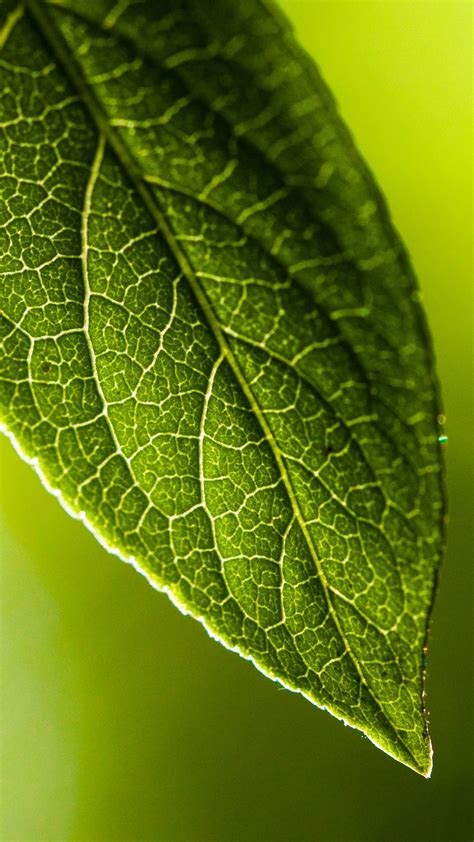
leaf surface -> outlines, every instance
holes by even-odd
[[[338,116],[329,92],[276,9],[258,0],[160,0],[159,4],[130,0],[30,0],[24,6],[1,0],[2,146],[1,210],[2,350],[1,413],[5,429],[55,493],[111,549],[131,562],[222,642],[251,660],[264,672],[359,729],[393,757],[427,776],[432,759],[423,704],[422,654],[442,541],[442,498],[436,388],[429,345],[412,270],[377,189]]]

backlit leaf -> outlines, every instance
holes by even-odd
[[[431,755],[424,711],[422,654],[442,541],[442,499],[436,389],[429,344],[412,270],[372,178],[359,157],[323,82],[276,9],[260,0],[30,0],[23,5],[1,0],[1,248],[2,422],[19,449],[73,514],[80,515],[105,545],[131,562],[222,642],[255,662],[259,669],[364,732],[386,752],[423,774],[430,774]]]

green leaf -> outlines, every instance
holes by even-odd
[[[437,423],[438,405],[430,348],[413,273],[372,177],[359,157],[322,80],[277,10],[260,0],[93,0],[28,0],[24,6],[1,0],[2,138],[2,361],[1,409],[4,428],[60,500],[89,526],[106,547],[131,563],[223,643],[253,661],[259,669],[360,730],[390,755],[426,776],[431,770],[431,752],[424,710],[422,658],[442,541],[442,491]]]

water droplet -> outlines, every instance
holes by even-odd
[[[448,442],[448,436],[446,435],[440,435],[438,438],[438,440],[440,444],[442,447],[445,446]]]
[[[442,414],[438,414],[437,419],[436,419],[438,424],[440,425],[444,425],[445,424],[447,419],[445,414],[440,413]]]

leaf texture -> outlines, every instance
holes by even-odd
[[[260,670],[359,729],[392,756],[427,776],[432,757],[423,704],[422,654],[442,541],[442,496],[436,383],[414,275],[372,178],[359,157],[322,80],[276,9],[258,0],[93,0],[29,1],[24,6],[1,0],[1,145],[2,421],[20,450],[73,513],[81,516],[107,546],[131,562],[222,642],[254,661]]]

